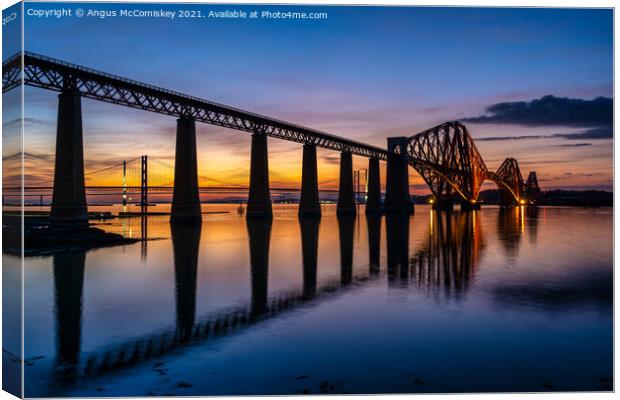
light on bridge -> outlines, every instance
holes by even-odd
[[[526,200],[522,199],[518,202],[522,205],[525,205],[526,204]]]

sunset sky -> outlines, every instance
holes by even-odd
[[[25,49],[56,58],[384,147],[388,136],[410,136],[446,121],[460,120],[466,124],[489,170],[496,170],[506,156],[518,159],[524,176],[536,169],[542,189],[612,189],[613,87],[612,10],[441,8],[320,7],[175,5],[155,6],[133,4],[130,9],[143,9],[246,10],[316,11],[329,13],[326,20],[155,19],[139,18],[40,18],[26,15]],[[176,120],[170,117],[84,99],[83,104],[85,159],[87,172],[146,154],[173,163]],[[249,173],[250,134],[199,123],[198,128],[199,175],[226,182],[247,184]],[[58,94],[38,89],[26,88],[26,160],[34,173],[31,182],[50,181],[52,174]],[[300,180],[302,151],[299,144],[269,139],[271,185],[294,185]],[[319,180],[323,188],[337,187],[339,153],[319,150]],[[416,172],[410,170],[412,194],[429,192]],[[128,7],[116,4],[79,5],[82,9],[118,10]],[[26,3],[25,9],[61,8],[63,4]],[[354,157],[354,168],[367,168],[367,159]]]

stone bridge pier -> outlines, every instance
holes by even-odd
[[[199,195],[198,182],[196,135],[196,128],[195,119],[188,117],[180,117],[177,121],[175,156],[174,181],[173,195],[171,209],[171,221],[201,221],[201,208]]]
[[[81,96],[79,92],[69,89],[59,94],[55,160],[54,181],[50,219],[50,227],[55,229],[72,230],[88,229],[88,218],[85,187],[84,168],[82,119],[81,110]]]
[[[246,218],[253,218],[272,219],[272,204],[270,194],[269,182],[268,161],[267,134],[256,132],[252,134],[251,145],[250,182]]]
[[[480,210],[480,204],[476,201],[471,201],[461,200],[460,204],[461,210],[462,211],[467,211]]]
[[[409,191],[408,168],[408,157],[406,151],[408,141],[408,137],[390,137],[388,141],[387,171],[386,182],[386,186],[385,209],[386,213],[395,213],[414,214],[414,206],[410,198]]]
[[[432,205],[432,209],[438,211],[452,212],[454,207],[454,199],[450,198],[445,199],[441,198],[439,199],[435,199],[434,203]]]
[[[81,94],[70,86],[59,95],[54,185],[50,221],[50,226],[74,230],[88,228],[88,218],[85,185],[81,100]],[[200,222],[202,217],[198,178],[196,128],[196,118],[184,115],[177,119],[174,170],[174,182],[170,218],[174,222]],[[388,158],[387,191],[385,209],[382,203],[379,162],[379,155],[369,155],[366,214],[379,214],[386,210],[390,212],[413,212],[413,206],[409,198],[407,157],[393,151],[396,146],[405,146],[406,138],[389,138],[391,153]],[[249,189],[246,218],[272,219],[273,215],[270,195],[267,135],[259,131],[252,133]],[[321,218],[318,180],[317,145],[311,141],[303,145],[301,193],[298,213],[300,217]],[[355,215],[357,211],[354,189],[352,151],[345,148],[340,155],[339,189],[337,207],[337,215]]]
[[[354,195],[352,154],[350,151],[343,151],[341,154],[340,166],[339,185],[339,190],[337,206],[337,215],[356,215],[357,211]]]
[[[303,146],[302,176],[300,200],[298,213],[299,217],[321,217],[321,209],[319,199],[318,174],[317,165],[317,155],[316,144],[308,143]]]
[[[368,172],[367,193],[366,207],[365,210],[366,214],[379,214],[383,212],[383,208],[381,200],[380,171],[379,164],[379,160],[376,156],[369,158]]]

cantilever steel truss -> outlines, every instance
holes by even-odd
[[[283,121],[151,85],[102,72],[29,52],[23,52],[23,84],[55,91],[76,90],[84,97],[144,110],[177,117],[186,116],[192,117],[197,121],[252,133],[262,133],[272,137],[304,144],[313,144],[319,147],[337,151],[347,151],[359,156],[387,159],[387,153],[384,149]],[[3,93],[21,84],[22,54],[19,53],[5,61],[3,65]]]
[[[531,191],[540,191],[535,174],[528,179],[528,184],[524,185],[518,162],[513,158],[507,158],[496,172],[489,172],[466,127],[461,122],[448,122],[435,127],[410,137],[405,151],[409,159],[409,164],[418,171],[429,186],[436,199],[449,199],[458,195],[464,200],[473,202],[477,201],[482,183],[486,180],[492,180],[499,186],[502,191],[519,203],[524,196],[528,186]]]
[[[519,202],[524,195],[525,188],[521,172],[517,160],[513,158],[506,158],[504,161],[495,173],[489,174],[490,178],[502,186]]]
[[[531,171],[525,184],[525,189],[524,189],[526,197],[531,201],[537,201],[541,193],[541,190],[538,184],[537,176],[535,171]]]
[[[456,192],[465,199],[477,199],[481,184],[487,175],[487,169],[465,126],[458,122],[448,122],[413,136],[409,140],[406,153],[409,157],[409,163],[418,171],[429,186],[435,197],[439,199],[451,198]]]

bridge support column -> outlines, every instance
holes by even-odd
[[[433,203],[432,208],[437,211],[441,211],[452,212],[453,210],[453,200],[451,199],[435,199],[437,200]]]
[[[368,180],[367,187],[368,185],[366,205],[365,210],[366,214],[376,214],[378,213],[382,213],[380,180],[379,159],[375,157],[371,157],[369,160],[368,173]]]
[[[249,194],[247,207],[246,218],[272,218],[272,205],[270,195],[268,168],[268,159],[267,136],[262,133],[254,133],[252,136],[251,149],[251,162],[250,177]]]
[[[388,158],[387,167],[386,188],[385,211],[388,213],[399,213],[414,214],[414,206],[410,199],[409,192],[408,169],[408,162],[406,154],[407,141],[407,137],[396,137],[392,138],[388,138]],[[400,149],[400,154],[395,152],[396,147]]]
[[[467,201],[463,200],[460,204],[461,211],[465,211],[480,210],[480,204],[476,202]]]
[[[83,139],[81,109],[81,97],[79,92],[63,91],[59,96],[55,161],[54,184],[50,220],[50,227],[65,230],[80,230],[88,228],[88,218],[85,189],[83,151]]]
[[[355,215],[357,211],[354,197],[353,176],[352,153],[348,151],[343,151],[341,154],[340,168],[339,183],[339,191],[337,207],[337,215]]]
[[[502,207],[513,207],[518,205],[518,203],[514,198],[510,192],[505,189],[500,189],[499,192],[499,205]]]
[[[319,201],[318,176],[317,167],[317,158],[316,145],[312,144],[304,144],[303,149],[302,177],[301,188],[301,193],[298,213],[300,217],[321,217],[321,209]]]
[[[177,120],[176,144],[175,153],[174,185],[171,209],[171,220],[176,221],[194,221],[201,220],[201,211],[198,185],[197,158],[195,120],[189,117],[182,117]]]

